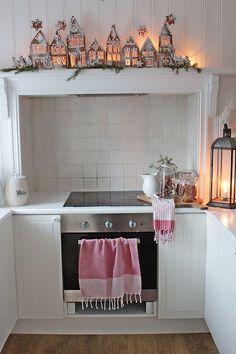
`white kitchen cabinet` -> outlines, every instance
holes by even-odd
[[[14,248],[12,215],[0,222],[0,352],[7,338],[11,332],[17,320],[17,302],[16,295],[15,272]]]
[[[206,214],[202,213],[196,213],[186,214],[176,214],[176,222],[175,239],[173,242],[164,244],[159,243],[159,283],[158,312],[158,317],[161,319],[196,318],[204,318],[205,263],[206,245]]]
[[[16,272],[17,288],[18,310],[18,317],[21,319],[58,319],[63,318],[63,297],[62,276],[61,253],[61,243],[60,220],[60,216],[44,215],[19,215],[14,217],[15,239]]]
[[[206,266],[205,316],[206,321],[210,331],[221,354],[234,354],[236,351],[236,308],[235,304],[236,294],[236,240],[233,240],[232,236],[228,230],[212,215],[209,214],[207,224],[207,243]]]

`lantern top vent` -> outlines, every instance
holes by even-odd
[[[223,137],[221,137],[217,138],[213,143],[212,142],[211,149],[221,149],[232,150],[236,150],[236,138],[232,138],[231,135],[231,129],[228,128],[227,124],[224,124],[223,133]]]

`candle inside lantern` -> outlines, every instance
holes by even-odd
[[[222,182],[222,196],[223,200],[226,200],[228,196],[228,182],[224,182],[226,181]]]

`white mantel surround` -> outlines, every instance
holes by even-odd
[[[73,74],[73,70],[59,70],[43,71],[32,73],[23,73],[16,75],[13,73],[1,76],[4,80],[7,91],[9,110],[9,115],[12,123],[11,130],[13,146],[11,158],[5,164],[7,172],[21,173],[21,148],[19,116],[19,96],[52,96],[81,95],[86,94],[90,95],[97,94],[107,95],[116,94],[159,94],[166,95],[171,94],[182,95],[197,94],[198,100],[198,104],[199,130],[198,134],[199,150],[199,159],[198,163],[201,176],[200,195],[207,195],[208,176],[209,118],[215,117],[216,111],[219,75],[213,74],[209,70],[198,73],[192,70],[188,72],[182,71],[177,75],[169,69],[126,69],[116,74],[114,71],[97,69],[85,70],[80,73],[75,80],[66,81]]]

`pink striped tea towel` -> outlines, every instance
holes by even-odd
[[[80,289],[83,297],[82,306],[84,310],[84,305],[93,307],[92,302],[95,302],[95,307],[98,308],[98,301],[101,305],[101,308],[116,309],[124,306],[124,300],[131,303],[133,297],[136,302],[141,300],[141,275],[140,268],[137,245],[137,239],[126,239],[121,237],[114,239],[100,239],[82,240],[80,248],[78,272]]]
[[[161,241],[163,243],[170,242],[174,240],[175,220],[175,203],[173,198],[167,199],[161,198],[156,195],[152,195],[153,217],[153,225],[155,232],[154,240],[157,242]]]

